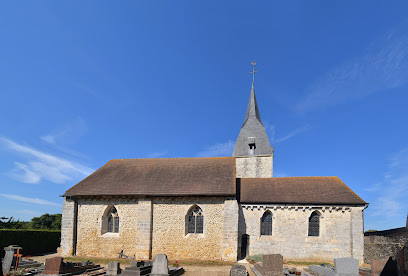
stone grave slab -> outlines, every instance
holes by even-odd
[[[108,264],[108,269],[107,267],[106,275],[116,275],[120,274],[121,270],[120,265],[120,263],[116,261],[110,261]]]
[[[63,272],[63,258],[61,257],[55,257],[47,259],[46,258],[45,266],[43,274],[62,274]]]
[[[317,265],[311,265],[308,267],[308,271],[312,273],[314,274],[312,275],[323,276],[336,276],[336,274],[333,268]]]
[[[157,254],[154,259],[153,262],[151,273],[150,275],[153,276],[162,276],[169,275],[168,262],[167,255],[165,254]]]
[[[334,272],[340,275],[359,275],[359,262],[357,259],[350,257],[346,257],[344,258],[335,258],[334,261]]]
[[[241,265],[232,265],[230,272],[230,276],[247,276],[248,274],[248,272],[245,266]]]
[[[137,276],[148,275],[151,273],[152,267],[151,263],[149,263],[141,261],[139,262],[133,262],[132,261],[131,266],[125,268],[120,275],[123,276]]]

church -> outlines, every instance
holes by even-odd
[[[116,258],[119,252],[140,260],[152,259],[157,254],[165,254],[172,260],[191,259],[236,261],[251,255],[280,253],[287,260],[330,261],[338,257],[353,257],[363,262],[364,243],[363,211],[369,205],[336,176],[324,177],[273,177],[273,160],[274,154],[261,119],[255,95],[254,83],[252,83],[247,111],[232,156],[228,157],[198,158],[113,159],[65,192],[62,217],[61,248],[63,257],[71,255]]]

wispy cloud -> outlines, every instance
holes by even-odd
[[[266,131],[272,145],[274,145],[283,142],[292,138],[300,134],[309,130],[310,130],[310,126],[309,124],[299,127],[280,137],[276,137],[277,131],[275,125],[271,124],[270,124],[266,122],[264,125]]]
[[[38,183],[43,179],[47,180],[51,182],[60,184],[77,177],[82,177],[91,174],[94,170],[88,167],[72,161],[47,153],[26,145],[23,145],[4,137],[0,137],[0,144],[8,150],[21,155],[25,158],[25,162],[15,162],[15,168],[8,174],[21,182],[28,183]]]
[[[159,152],[155,152],[151,153],[146,156],[148,158],[160,158],[165,157],[168,153],[168,152],[166,149],[165,151]]]
[[[387,170],[381,183],[376,183],[374,187],[369,191],[374,194],[375,198],[370,205],[370,208],[366,211],[373,217],[377,217],[379,222],[385,226],[391,219],[395,219],[397,217],[404,220],[408,209],[408,184],[408,147],[407,147],[392,155],[387,166]]]
[[[291,131],[283,137],[277,138],[274,141],[274,143],[279,143],[285,141],[298,135],[299,134],[304,132],[310,129],[310,125],[306,125],[295,129]]]
[[[42,140],[48,143],[53,144],[59,143],[60,144],[71,144],[76,142],[79,138],[81,136],[86,132],[87,132],[88,128],[85,121],[81,117],[77,117],[77,118],[67,123],[60,127],[58,127],[47,134],[41,137]]]
[[[41,199],[37,198],[31,198],[18,195],[10,194],[1,194],[0,192],[0,196],[13,200],[29,203],[33,204],[46,205],[51,206],[55,206],[59,207],[62,205],[60,204],[46,200]]]
[[[408,82],[408,21],[406,21],[395,30],[390,32],[371,43],[361,57],[351,60],[340,65],[317,80],[307,89],[306,94],[298,103],[295,108],[297,112],[305,112],[313,109],[325,107],[343,103],[352,99],[356,99],[364,97],[373,93],[390,89],[400,86]]]
[[[231,140],[229,140],[229,141],[221,143],[217,143],[213,145],[209,146],[204,150],[198,153],[197,156],[200,157],[212,157],[227,156],[231,156],[233,152],[235,146],[235,142]]]

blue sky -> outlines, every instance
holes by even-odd
[[[2,1],[0,8],[0,216],[12,216],[25,221],[45,213],[60,213],[63,192],[112,158],[227,156],[231,154],[245,115],[251,84],[250,61],[256,59],[258,71],[255,86],[261,117],[275,151],[274,176],[338,176],[370,205],[365,212],[365,229],[385,229],[404,226],[408,208],[408,92],[408,2],[352,1],[109,1]]]

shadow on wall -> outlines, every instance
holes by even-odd
[[[382,271],[380,275],[383,276],[398,276],[398,274],[397,261],[393,260],[392,256],[391,258],[390,256]]]

